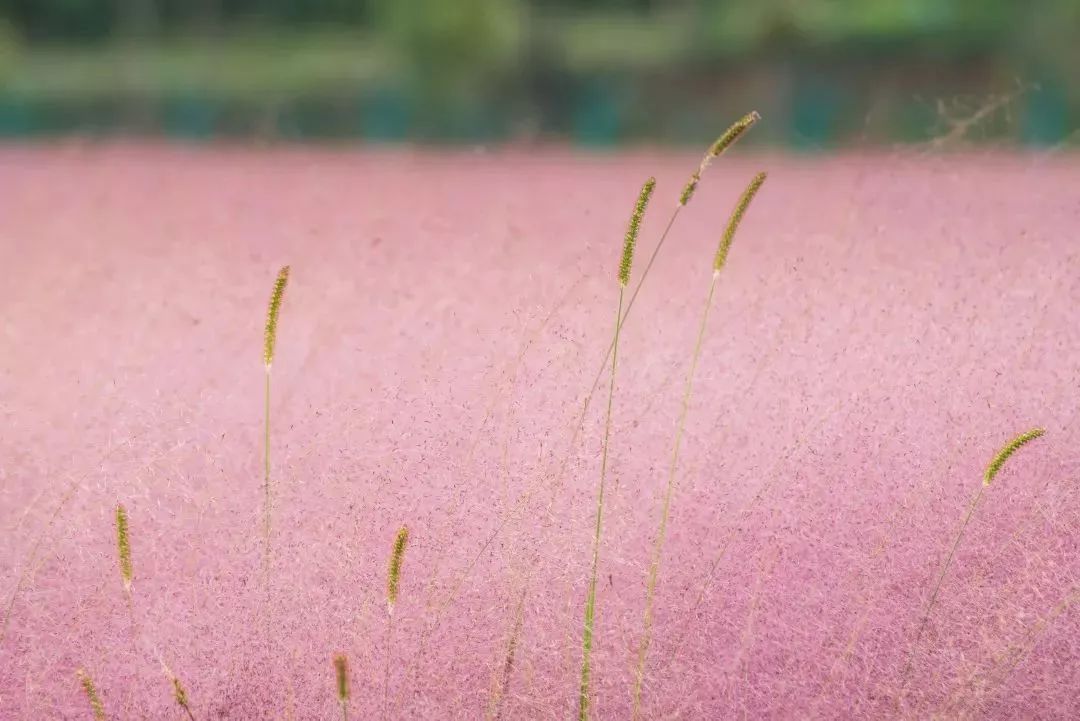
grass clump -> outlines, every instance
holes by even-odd
[[[725,266],[728,254],[737,229],[748,208],[767,177],[765,173],[758,173],[751,181],[736,204],[719,243],[713,264],[713,270],[685,383],[680,414],[677,422],[660,520],[648,573],[642,638],[639,645],[635,677],[632,692],[632,719],[641,718],[641,698],[646,660],[652,635],[653,607],[669,517],[683,435],[690,405],[694,380],[717,283],[721,270]]]
[[[625,237],[618,273],[619,294],[611,356],[610,381],[602,447],[600,478],[598,488],[591,570],[585,606],[582,647],[583,651],[579,695],[579,721],[587,719],[590,700],[591,654],[593,645],[596,603],[596,590],[602,525],[603,507],[609,452],[612,410],[617,368],[618,345],[623,316],[624,295],[629,281],[633,258],[642,219],[655,188],[656,180],[650,177],[643,186],[636,202]]]

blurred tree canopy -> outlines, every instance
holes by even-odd
[[[1033,0],[1024,4],[1009,0],[457,0],[453,2],[431,0],[0,0],[0,14],[27,40],[94,41],[121,34],[133,26],[153,35],[166,35],[204,30],[210,24],[226,29],[259,25],[270,27],[319,24],[369,28],[385,22],[398,29],[408,23],[410,36],[439,42],[435,35],[459,36],[468,31],[475,40],[506,33],[500,24],[519,20],[519,4],[550,13],[635,13],[645,16],[678,8],[704,19],[715,42],[746,47],[786,32],[813,44],[869,38],[886,39],[947,34],[957,39],[980,38],[990,41],[1016,31],[1018,19],[1037,13],[1074,16],[1079,0]]]
[[[286,103],[316,94],[319,114],[352,113],[348,103],[364,103],[362,124],[392,128],[420,115],[447,117],[458,110],[475,118],[517,114],[540,118],[540,131],[571,132],[580,125],[585,135],[685,136],[686,129],[706,125],[720,94],[725,105],[776,96],[773,111],[791,117],[794,136],[816,138],[846,132],[843,121],[882,108],[900,124],[927,125],[936,111],[912,106],[912,97],[937,98],[1039,86],[1042,93],[1033,103],[1032,137],[1062,138],[1080,111],[1080,0],[729,0],[0,0],[0,131],[42,123],[34,108],[60,100],[105,103],[132,92],[165,100],[219,124],[231,111],[212,103]]]

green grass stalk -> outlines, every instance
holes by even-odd
[[[919,643],[924,632],[932,610],[940,593],[943,581],[951,565],[963,535],[983,497],[984,493],[1009,458],[1020,448],[1045,433],[1044,429],[1036,428],[1019,435],[1003,447],[993,458],[985,471],[983,481],[969,503],[968,508],[952,543],[944,563],[933,585],[929,600],[918,625],[909,656],[902,673],[896,701],[900,703],[908,677],[915,661]]]
[[[625,293],[629,280],[634,251],[645,211],[655,188],[655,178],[650,178],[643,186],[634,208],[625,238],[618,274],[619,294],[612,345],[610,379],[603,439],[592,554],[591,571],[585,607],[582,647],[583,651],[579,692],[579,721],[587,720],[590,701],[591,655],[593,645],[596,603],[596,592],[602,525],[603,507],[610,443],[612,410],[617,368],[618,346],[623,317]]]
[[[693,196],[704,172],[712,160],[730,149],[746,131],[750,129],[761,117],[757,112],[751,112],[736,121],[713,143],[705,154],[699,166],[685,186],[674,209],[635,286],[619,322],[620,329],[627,319],[642,286],[649,274],[654,263],[665,243],[680,212]],[[455,599],[463,581],[484,555],[498,536],[504,531],[511,518],[529,502],[537,488],[534,486],[521,495],[516,502],[514,508],[487,537],[465,567],[438,608],[440,613]],[[581,411],[575,421],[567,448],[555,474],[556,480],[564,477],[573,448],[577,445],[590,405],[614,351],[614,343],[611,343],[601,361],[583,402]],[[561,481],[557,480],[552,486],[553,493]]]
[[[653,608],[670,511],[671,501],[674,490],[682,441],[691,400],[694,381],[717,284],[736,232],[743,217],[767,177],[765,173],[759,173],[753,179],[743,193],[735,207],[719,243],[713,262],[713,270],[685,383],[680,413],[677,423],[672,449],[667,484],[663,501],[659,526],[653,549],[648,574],[642,639],[639,645],[637,663],[632,695],[632,717],[635,721],[641,717],[641,698],[647,653],[651,642],[653,619]]]
[[[263,351],[265,372],[264,435],[264,503],[263,524],[264,546],[264,579],[268,587],[271,547],[271,517],[272,511],[270,443],[271,425],[270,405],[271,401],[271,370],[275,354],[278,321],[281,307],[290,272],[290,266],[285,265],[280,269],[275,281],[268,306],[267,317],[264,332],[264,347]]]

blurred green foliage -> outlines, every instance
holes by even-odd
[[[1067,136],[1080,112],[1080,0],[700,0],[0,0],[0,135],[38,127],[87,126],[77,115],[92,107],[103,128],[133,99],[164,128],[198,127],[194,134],[233,131],[244,135],[269,124],[290,135],[370,133],[379,137],[480,137],[527,131],[610,141],[632,137],[700,139],[710,133],[717,114],[749,103],[787,121],[771,138],[815,147],[855,133],[891,138],[919,137],[916,126],[943,120],[937,101],[1026,89],[1023,119],[1013,124],[1014,136],[1049,143]],[[884,115],[889,121],[870,128],[868,118]]]

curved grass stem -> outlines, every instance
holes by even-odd
[[[669,469],[669,474],[663,502],[659,527],[652,552],[652,558],[649,568],[647,584],[643,635],[639,645],[636,671],[632,695],[632,717],[635,721],[641,717],[641,697],[646,659],[651,639],[653,619],[653,607],[660,567],[663,547],[665,540],[683,435],[691,401],[693,382],[698,364],[719,274],[714,272],[709,288],[686,380],[679,419],[677,424]]]
[[[610,440],[612,409],[617,367],[618,346],[623,316],[624,287],[620,287],[611,357],[611,370],[602,451],[600,476],[595,523],[590,577],[585,608],[582,646],[583,650],[581,670],[578,721],[587,721],[590,701],[591,657],[594,635],[597,578],[602,527],[603,508]]]

